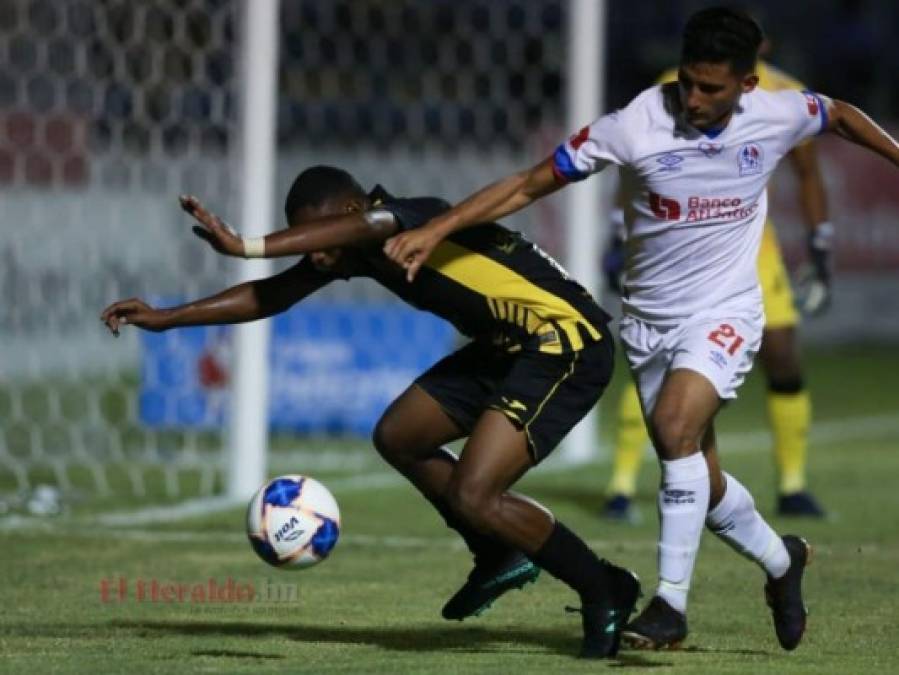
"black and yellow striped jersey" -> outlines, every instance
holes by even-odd
[[[381,243],[361,249],[344,249],[339,272],[334,273],[335,278],[370,277],[416,308],[430,312],[450,322],[462,333],[477,340],[485,340],[507,351],[530,350],[558,354],[580,350],[587,344],[601,339],[609,318],[585,289],[569,277],[563,268],[537,246],[520,234],[494,223],[473,227],[453,234],[439,244],[411,283],[406,280],[405,271],[383,255]],[[369,196],[373,205],[392,212],[401,230],[416,229],[451,206],[443,200],[431,197],[400,199],[393,197],[378,185]]]

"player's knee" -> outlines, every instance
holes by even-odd
[[[651,416],[650,423],[654,444],[659,455],[663,459],[673,459],[685,457],[698,451],[700,438],[697,430],[687,423],[684,416],[679,411],[672,409],[656,409]]]
[[[402,437],[400,425],[389,416],[382,416],[374,428],[372,439],[373,444],[380,455],[388,462],[393,465],[404,462],[406,458],[406,454]]]
[[[453,480],[450,484],[447,495],[448,502],[455,513],[476,529],[482,532],[489,533],[493,528],[493,512],[497,505],[497,499],[474,481],[466,480]]]
[[[780,394],[797,394],[802,392],[805,388],[803,378],[797,373],[795,374],[786,376],[779,374],[769,374],[768,379],[768,390],[773,393]]]
[[[773,329],[765,333],[759,355],[759,359],[769,382],[799,380],[801,381],[802,373],[798,350],[792,329]]]

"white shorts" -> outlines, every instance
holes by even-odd
[[[628,315],[621,320],[620,336],[647,417],[652,413],[660,390],[668,372],[675,369],[689,369],[702,375],[714,386],[721,399],[736,399],[736,391],[750,370],[761,343],[764,314],[733,316],[712,319],[707,317],[692,319],[678,325],[662,326],[644,322]]]

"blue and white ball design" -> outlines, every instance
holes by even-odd
[[[274,566],[300,568],[312,566],[326,558],[337,543],[340,527],[340,515],[337,503],[331,493],[318,481],[302,475],[286,475],[271,480],[256,493],[250,502],[247,514],[247,535],[254,550],[266,562]]]

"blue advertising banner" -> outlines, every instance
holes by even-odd
[[[290,432],[368,435],[387,405],[413,381],[415,377],[452,349],[456,340],[454,328],[437,317],[396,303],[370,304],[305,303],[273,319],[269,414],[271,429]],[[231,327],[192,327],[160,333],[142,332],[142,359],[138,417],[143,424],[157,428],[219,428],[227,417],[231,356]]]

